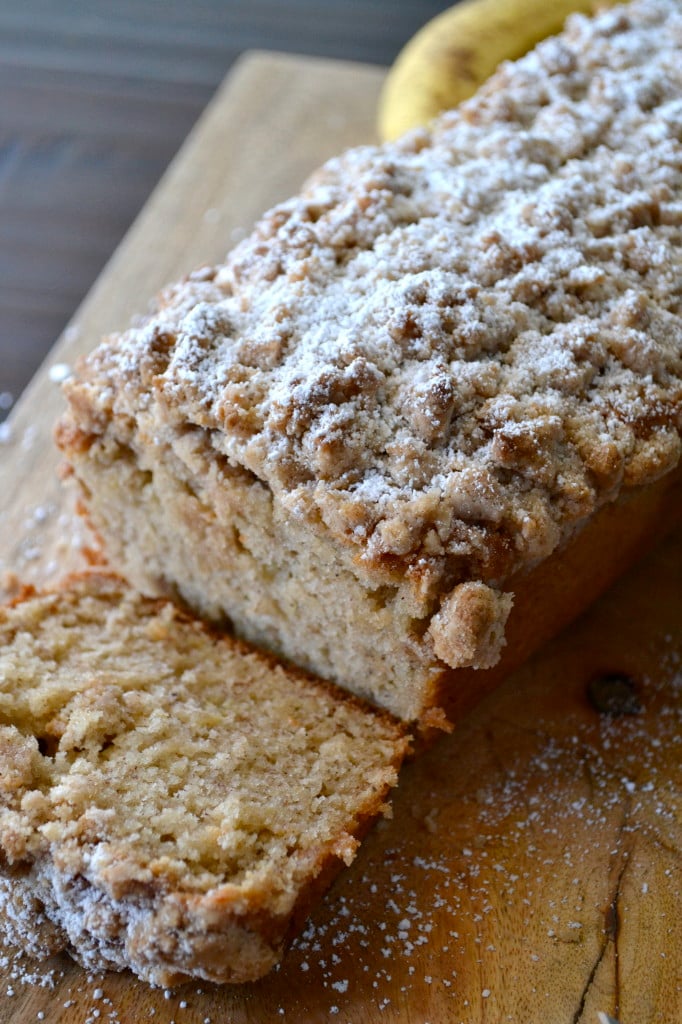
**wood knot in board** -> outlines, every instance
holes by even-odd
[[[600,673],[592,677],[587,686],[587,694],[591,704],[600,713],[615,717],[623,715],[636,715],[642,711],[642,705],[638,695],[635,680],[628,673],[615,671]]]

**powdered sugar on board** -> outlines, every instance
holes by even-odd
[[[0,593],[0,600],[12,597],[23,584],[41,585],[54,583],[68,573],[86,568],[101,557],[98,543],[75,508],[75,492],[61,480],[63,466],[52,440],[53,415],[50,411],[50,401],[59,396],[59,389],[71,372],[70,363],[56,361],[40,372],[39,379],[47,383],[45,406],[37,409],[25,401],[12,419],[0,424]]]
[[[351,1019],[355,998],[347,979],[361,971],[361,990],[370,989],[378,1006],[399,1020],[399,1006],[406,1001],[429,1007],[438,1020],[478,1021],[483,999],[496,1020],[541,1019],[541,1008],[555,1008],[557,970],[584,977],[586,995],[599,968],[608,978],[610,962],[629,945],[625,932],[636,933],[647,919],[652,932],[650,960],[661,962],[672,955],[681,930],[669,913],[677,898],[682,817],[682,675],[672,671],[668,679],[639,679],[646,712],[618,719],[575,712],[568,723],[498,720],[492,706],[478,716],[478,728],[464,729],[408,772],[394,822],[380,827],[386,839],[366,863],[336,888],[329,918],[312,922],[291,951],[308,984],[324,986],[343,1019]],[[470,760],[467,770],[454,773],[468,776],[472,787],[453,793],[448,784],[456,757]],[[522,1002],[531,993],[536,1014],[521,1016]]]
[[[69,573],[85,569],[101,558],[97,542],[82,517],[78,515],[73,505],[74,497],[68,488],[59,503],[53,500],[27,505],[24,509],[19,531],[3,549],[0,559],[0,601],[13,597],[24,583],[39,586],[53,584]],[[0,512],[0,530],[7,513]]]

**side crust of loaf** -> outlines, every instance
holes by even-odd
[[[115,577],[92,573],[71,578],[58,591],[28,592],[0,612],[0,894],[6,938],[41,956],[66,949],[89,970],[129,968],[152,984],[165,985],[193,977],[222,982],[254,981],[274,966],[315,900],[342,866],[353,860],[361,838],[382,811],[408,744],[400,725],[333,687],[290,670],[185,616],[169,603],[140,597]]]

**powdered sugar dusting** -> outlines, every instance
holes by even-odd
[[[70,393],[93,403],[91,430],[113,413],[124,444],[136,421],[143,432],[152,418],[158,439],[190,423],[205,428],[210,445],[265,480],[286,509],[361,550],[364,561],[390,575],[426,561],[434,578],[495,580],[550,553],[570,530],[623,487],[650,481],[675,465],[680,456],[681,352],[679,273],[682,236],[679,201],[682,172],[679,125],[682,96],[682,13],[674,0],[640,0],[594,21],[575,18],[566,32],[514,65],[505,65],[477,97],[438,121],[432,132],[417,131],[396,144],[353,151],[323,167],[301,196],[272,210],[219,269],[203,271],[163,295],[155,317],[97,352]]]

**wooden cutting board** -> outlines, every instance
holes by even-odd
[[[170,991],[152,990],[127,974],[90,978],[65,955],[37,966],[6,950],[0,980],[0,1024],[45,1021],[246,1024],[250,1022],[344,1022],[597,1024],[605,1013],[627,1024],[682,1021],[681,955],[682,825],[682,534],[675,536],[621,582],[576,625],[509,680],[449,737],[403,771],[391,821],[383,821],[367,839],[353,867],[342,875],[276,973],[257,984],[234,988],[192,984]],[[63,402],[55,379],[104,332],[126,324],[162,284],[204,262],[219,259],[269,204],[290,194],[319,162],[345,146],[373,140],[374,107],[383,74],[378,69],[259,53],[245,58],[222,88],[19,405],[9,427],[0,429],[0,567],[40,582],[82,563],[89,539],[73,517],[70,494],[60,486],[50,430]],[[635,697],[635,714],[604,714],[604,677]]]

